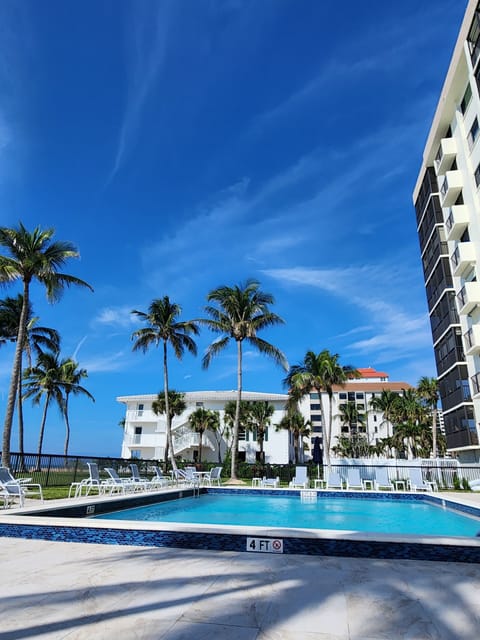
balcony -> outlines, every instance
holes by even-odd
[[[480,325],[474,325],[463,335],[464,341],[465,351],[467,355],[475,355],[480,353]]]
[[[126,418],[127,422],[156,422],[159,420],[159,416],[155,414],[152,410],[148,409],[149,410],[127,410],[126,414]]]
[[[460,315],[467,315],[478,305],[480,305],[480,282],[466,282],[460,291],[457,295],[458,307]]]
[[[145,447],[157,447],[164,444],[164,440],[165,438],[160,435],[154,434],[126,434],[124,440],[124,444],[129,447],[134,447],[138,448]]]
[[[462,190],[463,184],[462,176],[460,170],[453,170],[446,173],[443,181],[440,187],[440,198],[442,207],[449,207],[454,204]]]
[[[472,394],[473,396],[477,396],[480,392],[480,374],[476,373],[475,375],[470,378],[472,390]]]
[[[442,138],[434,163],[436,174],[440,175],[444,174],[455,158],[457,150],[455,138]]]
[[[457,241],[461,238],[469,223],[469,215],[468,208],[464,205],[453,205],[448,211],[448,215],[445,223],[447,238],[448,241]]]
[[[457,277],[461,277],[476,263],[476,255],[474,243],[470,242],[460,242],[451,257],[451,260],[453,275]]]

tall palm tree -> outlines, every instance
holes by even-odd
[[[354,367],[348,366],[341,366],[339,362],[339,355],[330,353],[327,349],[317,354],[311,350],[307,352],[302,363],[292,366],[284,382],[289,388],[289,393],[297,398],[307,395],[314,389],[317,393],[320,401],[322,414],[324,420],[324,454],[326,464],[330,468],[330,456],[333,415],[333,390],[335,385],[343,387],[349,378],[354,378],[360,375]],[[329,405],[328,423],[325,424],[326,413],[322,391],[327,394]]]
[[[41,469],[41,458],[44,434],[48,409],[52,401],[55,402],[63,413],[64,403],[63,392],[64,386],[62,374],[62,367],[57,353],[45,352],[40,352],[37,359],[35,366],[27,368],[24,375],[25,383],[24,398],[32,398],[33,403],[37,405],[45,398],[44,406],[39,435],[37,471]]]
[[[399,402],[399,394],[388,389],[382,389],[380,396],[376,396],[371,399],[370,404],[371,408],[375,411],[381,412],[383,417],[382,420],[382,424],[387,424],[387,439],[391,434],[389,429],[389,425],[393,428],[395,418],[398,413],[397,409]]]
[[[202,446],[203,434],[208,430],[214,432],[218,429],[220,421],[218,411],[210,410],[200,407],[190,414],[189,421],[190,426],[195,432],[199,434],[198,461],[200,464],[202,460]]]
[[[425,401],[431,412],[432,422],[432,446],[433,458],[437,459],[437,419],[439,395],[438,382],[436,378],[424,376],[419,381],[417,385],[417,392],[421,399]]]
[[[272,295],[260,290],[260,283],[251,279],[244,284],[232,286],[221,286],[211,291],[207,297],[208,302],[213,303],[206,306],[205,310],[209,318],[198,320],[216,334],[220,334],[219,338],[209,345],[202,362],[204,368],[208,368],[213,357],[217,355],[225,349],[232,339],[237,344],[237,400],[235,418],[233,429],[233,437],[231,461],[231,480],[237,480],[237,461],[240,406],[242,395],[243,356],[242,347],[244,340],[261,353],[270,357],[287,371],[288,366],[285,356],[279,349],[270,343],[258,337],[258,332],[266,328],[280,324],[284,322],[279,316],[270,311],[269,306],[275,303]]]
[[[32,367],[32,351],[37,355],[44,349],[54,352],[58,352],[60,345],[60,337],[57,331],[50,328],[38,326],[38,317],[33,317],[32,305],[30,303],[27,312],[27,324],[22,355],[26,356],[28,366]],[[18,294],[15,298],[8,297],[0,301],[0,345],[5,343],[7,339],[13,342],[17,339],[23,305],[23,294]],[[23,403],[22,384],[23,374],[23,356],[19,364],[17,387],[17,408],[20,463],[23,469],[24,463],[24,436]]]
[[[147,313],[135,310],[131,312],[148,325],[134,332],[131,339],[135,340],[133,351],[140,350],[145,353],[151,345],[158,347],[161,343],[163,347],[163,370],[167,432],[167,442],[173,470],[177,469],[174,455],[171,428],[171,417],[169,409],[169,393],[167,348],[169,344],[175,355],[180,361],[186,349],[195,356],[197,352],[196,344],[191,335],[198,335],[199,330],[195,321],[178,321],[182,309],[178,304],[171,302],[167,295],[160,299],[154,299],[149,306]]]
[[[267,430],[271,423],[271,419],[276,407],[267,401],[254,401],[249,402],[248,421],[249,428],[256,431],[256,438],[260,448],[260,459],[263,464],[265,462],[264,447],[264,443]]]
[[[174,417],[180,415],[185,411],[187,407],[184,394],[180,392],[170,389],[167,394],[163,391],[159,392],[156,400],[152,402],[152,410],[156,415],[165,414],[166,416],[167,430],[170,423],[170,434],[171,432],[171,427]],[[167,463],[170,451],[173,460],[175,455],[172,438],[167,438],[164,462]],[[176,465],[172,467],[176,470]]]
[[[287,430],[292,434],[294,445],[294,451],[295,463],[299,463],[299,443],[303,442],[303,437],[309,437],[311,430],[311,423],[309,420],[305,420],[304,416],[297,410],[290,411],[287,411],[280,421],[276,426],[277,430],[283,429]]]
[[[62,410],[65,422],[66,431],[64,449],[64,455],[68,456],[68,451],[70,435],[69,408],[69,398],[71,394],[76,395],[85,395],[95,403],[94,397],[79,383],[88,376],[86,369],[80,368],[78,363],[70,357],[60,363],[61,375],[61,379],[63,384],[64,400]]]
[[[73,285],[91,288],[87,283],[76,277],[59,271],[69,259],[80,257],[72,242],[52,241],[54,229],[43,230],[38,226],[30,233],[21,222],[17,228],[0,227],[0,248],[4,249],[7,255],[0,255],[0,283],[21,281],[23,286],[23,303],[17,336],[4,424],[2,446],[2,465],[10,467],[10,445],[13,416],[18,387],[19,373],[27,328],[30,299],[30,285],[35,279],[45,287],[48,301],[55,302],[60,298],[64,288]]]

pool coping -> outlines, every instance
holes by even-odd
[[[171,489],[129,496],[91,497],[66,501],[48,508],[44,505],[2,512],[0,516],[0,536],[88,543],[147,546],[156,546],[233,551],[253,551],[246,546],[252,538],[264,541],[262,552],[273,552],[273,540],[280,552],[312,555],[427,560],[480,563],[480,538],[414,535],[385,534],[350,531],[252,526],[216,525],[142,522],[84,519],[89,515],[181,497],[193,495],[192,489]],[[480,508],[467,503],[440,495],[403,492],[341,491],[317,490],[318,495],[346,496],[357,499],[377,498],[388,500],[405,499],[432,503],[460,512],[465,512],[480,518]],[[278,495],[300,495],[301,490],[225,488],[204,488],[207,493],[230,493]],[[76,517],[44,514],[64,513],[69,510],[77,513]]]

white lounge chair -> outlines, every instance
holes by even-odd
[[[271,478],[263,477],[261,484],[262,487],[265,487],[278,488],[280,483],[280,479],[278,475],[276,478]]]
[[[131,479],[124,478],[120,478],[118,474],[114,468],[108,468],[104,468],[104,469],[110,477],[107,480],[103,481],[102,484],[106,491],[108,490],[110,494],[117,492],[125,493],[129,491],[132,492],[136,490],[142,486],[137,483],[132,482]]]
[[[95,489],[99,495],[103,490],[102,482],[99,475],[98,465],[95,463],[90,463],[86,462],[89,472],[89,477],[77,482],[72,483],[69,490],[69,499],[73,491],[75,498],[80,497],[83,495],[88,496],[93,489]]]
[[[356,489],[364,490],[360,476],[359,469],[351,467],[353,468],[347,468],[347,480],[346,482],[347,490]]]
[[[307,474],[307,467],[303,466],[296,466],[295,477],[290,481],[289,486],[291,488],[301,488],[306,489],[309,485],[309,480]]]
[[[32,483],[30,478],[15,479],[8,468],[4,467],[0,467],[0,484],[3,496],[11,498],[6,502],[10,502],[18,498],[21,507],[23,507],[25,497],[34,496],[38,496],[42,502],[43,500],[43,493],[41,485],[36,483]]]
[[[154,475],[150,481],[152,487],[159,487],[163,488],[172,484],[172,479],[164,475],[160,468],[157,466],[153,466]]]
[[[334,471],[330,471],[327,478],[326,489],[343,490],[343,482],[338,472]]]
[[[408,469],[409,473],[409,477],[410,489],[413,491],[417,491],[422,490],[432,492],[437,488],[435,483],[428,481],[424,479],[422,473],[422,469],[418,467],[412,467]]]
[[[388,473],[388,469],[385,467],[379,467],[375,469],[374,490],[378,491],[382,490],[394,490],[393,484],[390,479]]]
[[[132,473],[131,482],[137,485],[141,485],[144,490],[151,488],[151,482],[146,478],[141,477],[139,471],[137,463],[132,463],[129,465]]]
[[[209,485],[211,486],[215,483],[218,486],[222,485],[221,484],[221,473],[223,468],[221,467],[216,467],[212,468],[209,474],[204,477],[204,482]]]

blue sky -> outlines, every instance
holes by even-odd
[[[308,0],[188,0],[129,2],[122,0],[22,2],[6,0],[0,3],[0,224],[55,227],[57,238],[74,242],[82,256],[65,270],[87,280],[96,291],[70,290],[52,307],[39,288],[32,288],[33,305],[43,324],[61,331],[63,356],[74,355],[90,374],[85,384],[97,401],[71,400],[72,453],[120,454],[122,406],[114,399],[120,395],[158,392],[162,387],[161,352],[132,353],[131,333],[138,327],[129,311],[146,309],[152,298],[168,295],[182,306],[184,320],[202,316],[208,290],[254,277],[277,299],[274,309],[286,323],[263,335],[282,349],[292,365],[300,361],[307,349],[339,352],[343,363],[389,371],[391,378],[415,384],[422,375],[436,375],[411,195],[420,165],[421,155],[467,2],[455,0],[339,2]],[[234,347],[202,371],[199,357],[186,356],[180,364],[170,359],[171,386],[182,391],[236,388]],[[245,355],[244,389],[281,392],[283,372],[248,349]],[[60,452],[63,444],[63,423],[54,407],[47,422],[44,452]],[[12,351],[0,349],[0,413],[4,415]],[[41,411],[27,408],[27,450],[35,450]],[[198,341],[200,356],[214,336],[204,329]],[[19,289],[8,286],[0,295],[15,295]]]

